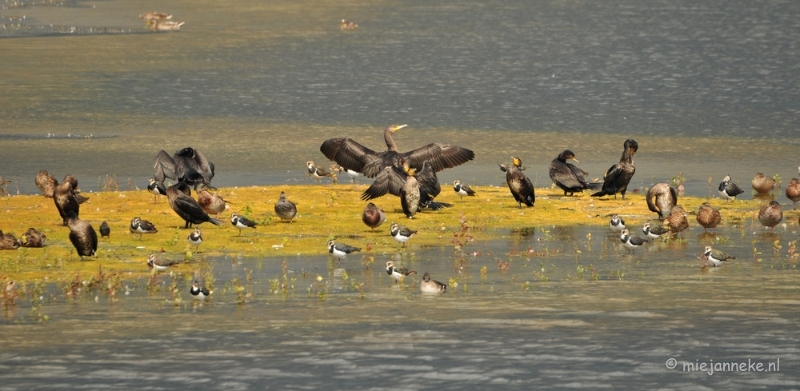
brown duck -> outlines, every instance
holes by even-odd
[[[760,209],[759,213],[758,218],[762,225],[769,227],[771,232],[773,231],[774,227],[782,221],[783,215],[781,207],[778,202],[773,200],[768,203],[770,204],[763,205]]]
[[[707,229],[712,229],[716,230],[717,225],[721,222],[721,216],[719,211],[707,202],[703,202],[705,203],[701,204],[697,213],[696,218],[697,222],[704,228],[704,232],[707,232]]]
[[[386,213],[373,203],[371,201],[364,209],[362,215],[362,219],[363,223],[373,230],[383,224],[386,219]]]
[[[20,246],[19,242],[14,235],[10,234],[5,234],[0,230],[0,250],[13,250],[19,248]]]
[[[678,190],[666,183],[657,183],[648,190],[646,197],[646,202],[649,210],[658,214],[660,220],[662,220],[669,216],[670,216],[672,207],[677,204]]]
[[[228,205],[226,201],[220,196],[218,194],[209,192],[207,189],[204,188],[197,191],[198,200],[197,201],[198,203],[207,214],[216,214],[216,217],[219,218],[220,213],[228,209]]]
[[[682,232],[689,227],[688,221],[686,217],[687,215],[684,209],[679,205],[674,205],[671,210],[671,214],[666,218],[670,231],[674,234]]]
[[[29,228],[26,232],[22,237],[22,241],[21,245],[24,247],[36,248],[43,247],[47,240],[46,235],[45,235],[34,228]]]
[[[794,203],[793,209],[796,209],[796,205],[797,201],[800,201],[800,181],[796,178],[792,178],[790,182],[787,186],[785,192],[788,199]]]
[[[769,193],[777,188],[777,183],[771,178],[767,177],[762,173],[757,173],[752,182],[752,188],[758,193]]]

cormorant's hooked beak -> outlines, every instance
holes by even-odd
[[[393,128],[392,133],[393,133],[400,129],[404,128],[408,126],[407,124],[403,124],[401,125],[395,125]]]

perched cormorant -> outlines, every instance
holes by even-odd
[[[204,287],[201,287],[198,281],[194,280],[192,286],[190,289],[190,293],[194,299],[199,300],[203,300],[210,296],[214,291],[210,291]]]
[[[777,183],[771,178],[767,177],[762,173],[757,173],[751,183],[754,190],[758,193],[762,194],[771,192],[777,188]]]
[[[566,161],[571,160],[578,162],[573,152],[569,150],[564,150],[550,163],[549,170],[549,175],[554,184],[563,190],[565,197],[568,192],[570,196],[577,192],[581,192],[585,189],[596,189],[600,188],[601,184],[587,181],[588,173],[584,171],[572,164]]]
[[[635,164],[631,157],[638,151],[638,143],[632,139],[627,139],[624,143],[624,150],[618,164],[611,166],[604,176],[604,181],[601,191],[592,194],[593,197],[598,197],[606,195],[614,195],[616,200],[616,193],[621,193],[624,201],[628,185],[635,172]]]
[[[455,192],[459,195],[462,200],[464,196],[476,196],[476,194],[468,185],[464,184],[462,184],[460,180],[456,179],[453,183],[453,187]]]
[[[35,179],[35,183],[38,189],[41,190],[46,198],[54,198],[54,193],[55,187],[58,186],[58,182],[56,178],[51,175],[45,170],[40,170],[36,178]]]
[[[744,193],[744,191],[736,184],[732,182],[730,176],[726,175],[723,179],[718,188],[720,195],[726,198],[726,202],[735,199],[737,195]]]
[[[47,240],[46,235],[42,233],[34,228],[29,228],[26,232],[22,237],[22,241],[21,245],[24,247],[38,248],[44,246]]]
[[[328,251],[331,254],[339,261],[344,258],[350,253],[357,252],[361,250],[360,248],[351,246],[343,243],[337,243],[333,240],[329,240],[327,243]]]
[[[386,213],[373,203],[371,201],[364,209],[362,215],[362,220],[364,224],[371,228],[373,233],[375,228],[380,227],[386,219]]]
[[[257,225],[257,223],[246,218],[246,217],[238,215],[235,211],[231,216],[231,224],[239,230],[239,236],[241,236],[241,230],[246,228],[250,228],[255,229]]]
[[[103,237],[110,237],[110,233],[111,231],[109,226],[106,221],[103,221],[100,226],[99,229],[101,235],[101,239]]]
[[[184,228],[188,228],[193,224],[200,224],[204,222],[210,222],[216,225],[220,225],[221,221],[217,219],[210,217],[192,197],[186,194],[190,189],[188,183],[179,182],[167,188],[167,194],[170,206],[186,223]]]
[[[54,193],[54,203],[61,217],[62,217],[63,225],[66,226],[69,214],[72,213],[77,217],[79,216],[79,203],[76,197],[71,181],[65,181],[57,186],[56,187]]]
[[[156,182],[154,178],[150,178],[149,183],[147,187],[148,191],[153,194],[154,202],[157,203],[158,201],[158,196],[166,196],[166,187],[161,183]]]
[[[316,166],[313,161],[307,161],[307,173],[313,178],[320,182],[322,178],[328,177],[332,177],[332,173],[323,168]]]
[[[196,246],[195,252],[197,252],[199,248],[199,246],[203,241],[202,234],[199,228],[195,228],[193,232],[189,234],[188,239],[189,243]]]
[[[620,239],[624,246],[632,250],[634,250],[643,247],[648,241],[637,236],[631,236],[631,235],[628,229],[623,229],[620,233]]]
[[[721,251],[712,249],[711,245],[705,247],[704,255],[708,263],[715,267],[721,266],[723,262],[734,259],[736,258],[734,256],[728,255]]]
[[[0,250],[14,250],[20,248],[20,243],[14,235],[10,234],[4,234],[0,229]]]
[[[530,180],[522,171],[520,158],[512,157],[512,164],[509,166],[505,166],[504,164],[500,164],[501,171],[506,172],[506,180],[509,188],[514,198],[518,203],[520,210],[523,203],[530,207],[534,206],[535,200],[535,190]]]
[[[391,276],[395,279],[395,283],[404,279],[404,277],[413,274],[417,274],[417,272],[413,270],[409,270],[408,268],[404,267],[396,267],[393,261],[387,261],[386,268],[387,274]]]
[[[649,189],[646,195],[646,202],[649,210],[658,214],[659,219],[662,220],[670,215],[672,207],[677,204],[678,190],[666,183],[661,182],[654,185]]]
[[[422,281],[420,281],[420,289],[422,293],[445,293],[447,288],[446,284],[431,279],[430,275],[427,271],[423,276]]]
[[[390,226],[390,234],[396,241],[401,243],[403,248],[405,247],[405,243],[418,232],[416,230],[412,230],[407,227],[393,222]]]
[[[707,202],[703,202],[705,203],[701,204],[697,213],[696,218],[697,222],[703,227],[705,233],[710,228],[716,231],[716,227],[721,221],[721,216],[719,210],[718,210],[712,206]]]
[[[460,165],[475,158],[473,151],[457,146],[448,144],[432,143],[405,153],[398,152],[397,147],[392,137],[393,133],[408,125],[391,125],[384,130],[384,138],[388,149],[383,152],[377,152],[365,147],[350,138],[335,138],[326,140],[320,147],[321,152],[328,158],[344,168],[358,172],[370,178],[374,178],[387,166],[402,167],[400,160],[403,157],[407,159],[409,165],[419,171],[423,171],[423,163],[427,162],[435,172]]]
[[[676,205],[672,207],[671,214],[665,219],[667,222],[671,233],[681,233],[689,227],[688,221],[686,217],[687,215],[684,209],[680,205]]]
[[[96,252],[98,243],[97,235],[93,227],[87,222],[79,219],[75,213],[71,212],[68,216],[67,221],[70,230],[69,239],[75,248],[77,253],[81,258],[94,256]]]
[[[163,150],[158,153],[154,161],[154,178],[156,182],[163,184],[164,180],[167,178],[186,183],[190,186],[195,186],[203,184],[212,189],[210,182],[214,175],[215,168],[213,163],[207,161],[207,160],[200,150],[188,147],[175,152],[175,154],[171,157]]]
[[[773,231],[774,227],[782,221],[783,215],[782,211],[781,206],[778,202],[773,200],[766,204],[761,207],[759,213],[758,218],[762,225],[769,227],[771,232]]]
[[[274,210],[276,214],[282,221],[286,221],[291,222],[297,213],[297,208],[295,204],[291,201],[287,200],[284,192],[282,191],[280,194],[279,199],[274,206]]]
[[[131,221],[129,229],[132,234],[139,234],[141,239],[144,233],[156,233],[158,232],[155,226],[150,222],[146,220],[143,220],[138,217],[134,217]]]
[[[221,196],[215,193],[212,193],[206,189],[202,184],[200,190],[197,190],[197,202],[208,215],[215,214],[218,219],[220,213],[228,209],[228,203]]]
[[[787,186],[785,191],[786,197],[794,203],[793,210],[796,209],[796,205],[797,201],[800,201],[800,181],[796,178],[792,178],[790,182]]]

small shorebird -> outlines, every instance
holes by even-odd
[[[418,232],[416,230],[412,230],[405,226],[396,223],[392,223],[390,227],[390,233],[393,238],[398,242],[402,243],[402,247],[405,247],[405,243]]]
[[[622,243],[628,248],[632,250],[635,250],[644,246],[648,241],[635,236],[631,236],[628,229],[623,229],[620,234],[620,238]]]
[[[732,182],[730,176],[726,175],[723,179],[718,188],[720,195],[726,198],[727,202],[730,202],[730,200],[735,200],[736,196],[745,192],[739,186]]]
[[[617,232],[619,232],[625,229],[625,223],[623,219],[618,215],[614,214],[611,218],[609,223],[609,227],[612,231]]]
[[[348,169],[344,169],[346,168],[337,165],[336,170],[340,172],[345,172],[351,179],[351,181],[354,185],[357,178],[363,176],[363,174],[354,170]]]
[[[460,180],[456,179],[453,183],[453,187],[455,192],[463,199],[463,196],[476,196],[476,193],[467,185],[466,184],[462,184]]]
[[[371,201],[364,209],[362,216],[362,220],[364,224],[371,228],[373,232],[375,228],[381,226],[386,219],[386,215],[384,211],[383,211],[373,203]]]
[[[722,262],[729,261],[727,260],[735,259],[735,257],[728,255],[723,252],[719,250],[713,250],[711,246],[706,246],[703,256],[704,255],[708,263],[715,267],[722,265]]]
[[[447,288],[446,285],[438,281],[431,279],[430,275],[427,271],[423,276],[422,280],[420,283],[420,288],[421,292],[426,293],[445,293]]]
[[[143,220],[138,217],[134,217],[131,221],[129,229],[132,234],[140,234],[140,241],[144,233],[157,233],[158,231],[154,225],[150,222],[146,220]]]
[[[279,199],[274,206],[274,210],[277,216],[283,221],[287,221],[291,223],[293,219],[297,213],[297,209],[296,204],[292,202],[287,200],[284,192],[282,191],[280,194]]]
[[[645,222],[642,229],[643,233],[647,238],[654,239],[658,239],[663,235],[669,233],[669,230],[661,226],[651,227],[650,222]]]
[[[760,209],[759,213],[758,218],[762,225],[769,227],[771,232],[773,232],[775,226],[779,224],[782,220],[783,216],[781,206],[778,202],[773,200],[768,203],[770,204],[763,205]]]
[[[417,274],[417,272],[413,270],[410,270],[405,267],[396,267],[393,261],[387,261],[386,266],[387,275],[388,274],[394,278],[396,282],[403,280],[405,276],[412,274]]]
[[[307,161],[307,173],[319,182],[322,178],[331,176],[331,172],[328,171],[323,168],[316,166],[313,161]]]
[[[697,222],[703,227],[705,233],[710,228],[716,231],[716,227],[721,221],[721,216],[719,210],[718,210],[712,206],[707,202],[703,202],[705,203],[701,204],[697,213],[696,218]]]
[[[800,199],[800,181],[796,178],[792,178],[790,182],[787,186],[785,191],[786,197],[794,203],[793,210],[797,209],[796,208],[796,204]]]
[[[330,240],[327,242],[328,252],[334,256],[339,262],[349,254],[355,252],[360,251],[360,248],[351,246],[343,243],[336,243],[334,240]]]
[[[189,234],[188,239],[189,243],[196,246],[195,252],[197,252],[199,246],[203,241],[202,234],[199,228],[195,228],[193,232]]]
[[[100,226],[99,229],[101,236],[102,237],[106,237],[110,238],[110,233],[111,231],[109,226],[107,222],[103,221]]]
[[[154,199],[154,203],[158,203],[158,196],[167,196],[166,187],[161,183],[156,182],[154,178],[150,178],[149,183],[147,187],[148,191],[153,194]]]
[[[210,296],[214,291],[210,291],[204,287],[201,288],[199,283],[196,279],[191,286],[190,293],[194,299],[199,300],[203,300]]]
[[[757,193],[762,194],[769,193],[777,188],[777,183],[771,178],[766,176],[762,173],[757,173],[751,183],[753,188]]]
[[[162,271],[166,271],[170,267],[180,263],[182,261],[176,260],[168,260],[162,259],[154,253],[148,256],[147,265],[150,270]]]
[[[247,228],[251,228],[255,229],[257,224],[253,221],[250,220],[243,216],[239,216],[235,211],[231,216],[230,220],[232,225],[239,229],[239,236],[241,236],[241,230]]]

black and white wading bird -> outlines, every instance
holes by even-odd
[[[476,196],[475,191],[470,188],[467,184],[463,184],[458,178],[453,182],[453,186],[455,193],[459,195],[462,200],[464,196]]]
[[[405,243],[418,232],[416,230],[412,230],[407,227],[393,222],[390,227],[390,233],[394,240],[402,244],[402,247],[405,247]]]
[[[330,254],[340,262],[344,258],[351,253],[360,251],[361,249],[357,247],[352,246],[342,243],[337,243],[333,240],[329,240],[327,243],[328,251]]]
[[[408,268],[404,267],[396,267],[393,261],[387,261],[386,266],[386,270],[388,275],[395,279],[395,283],[403,280],[407,276],[413,274],[417,274],[417,272],[413,270],[409,270]]]
[[[150,178],[147,188],[152,195],[153,193],[154,203],[158,203],[158,197],[167,195],[166,191],[166,187],[161,183],[156,182],[154,178]]]
[[[246,218],[246,217],[238,215],[235,211],[231,216],[230,223],[239,230],[239,236],[241,236],[242,229],[250,228],[255,229],[257,225],[257,223]]]
[[[190,244],[195,245],[195,252],[197,252],[199,248],[199,245],[202,244],[203,240],[202,234],[199,228],[195,228],[195,230],[191,233],[189,235],[187,239]]]
[[[618,215],[614,214],[610,219],[609,223],[609,227],[612,231],[616,232],[620,232],[626,228],[623,218]]]
[[[727,202],[734,200],[740,194],[745,193],[737,184],[733,183],[729,175],[726,175],[723,179],[718,188],[720,195],[725,198]]]
[[[621,230],[620,237],[621,241],[628,249],[635,250],[644,246],[648,241],[635,236],[631,236],[628,229]]]
[[[138,217],[134,217],[131,221],[129,229],[132,234],[139,234],[140,241],[144,233],[150,234],[159,232],[156,228],[152,223],[147,220],[143,220]]]
[[[714,250],[710,245],[705,247],[704,255],[708,265],[716,267],[721,266],[725,262],[729,260],[735,259],[735,257],[727,254],[719,250]]]
[[[200,285],[199,281],[195,280],[191,288],[190,289],[190,293],[193,297],[193,299],[200,300],[204,300],[210,296],[213,292]]]

